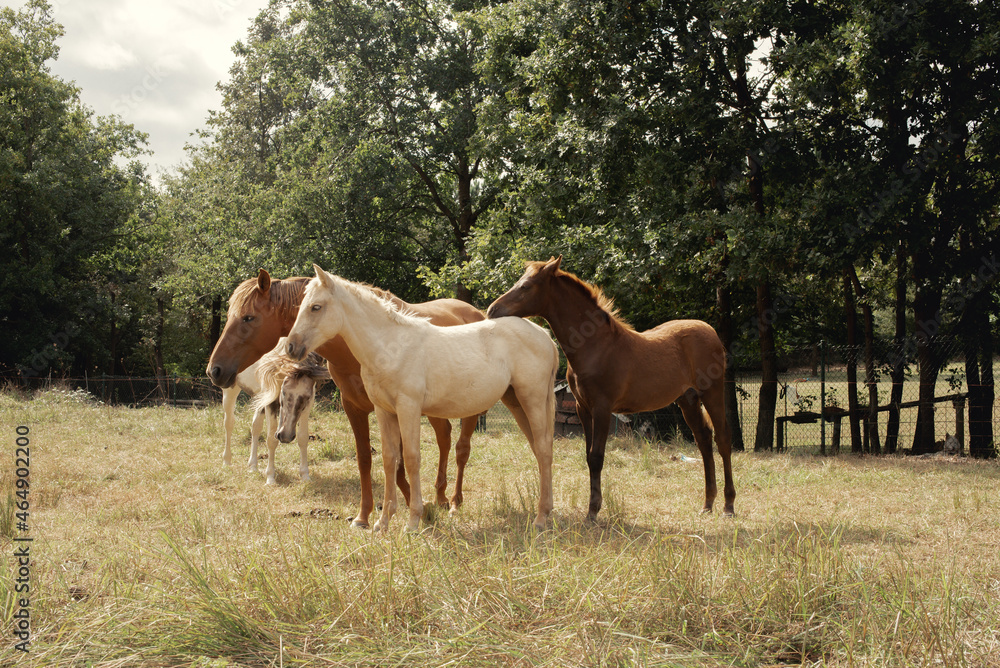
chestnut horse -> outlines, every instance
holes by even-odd
[[[294,321],[308,278],[303,276],[274,281],[263,268],[256,278],[246,280],[236,288],[230,298],[227,322],[208,363],[207,374],[214,384],[223,388],[231,387],[237,375],[273,348],[281,337],[287,335]],[[341,337],[336,337],[319,346],[316,351],[326,359],[331,376],[341,392],[343,407],[354,434],[361,487],[361,508],[351,525],[367,529],[370,514],[374,506],[371,479],[372,452],[368,417],[374,410],[361,378],[360,365]],[[447,483],[447,460],[451,445],[451,425],[447,419],[428,419],[434,430],[440,453],[438,474],[436,482],[437,503],[455,509],[463,502],[462,487],[464,472],[471,448],[471,437],[479,420],[475,416],[462,419],[461,433],[455,445],[457,468],[455,492],[450,503],[445,494]],[[435,325],[450,326],[484,320],[484,315],[471,305],[456,299],[441,299],[419,304],[406,304],[390,293],[371,289],[427,318]],[[405,498],[409,499],[409,488],[402,466],[395,479]]]
[[[568,360],[567,380],[577,402],[577,412],[584,426],[591,491],[588,517],[593,521],[602,506],[601,475],[612,413],[632,413],[658,409],[676,401],[694,434],[704,465],[706,488],[703,512],[711,512],[717,492],[714,457],[711,442],[713,425],[724,472],[724,515],[734,516],[735,489],[732,476],[730,435],[725,415],[723,384],[726,353],[714,329],[705,322],[694,320],[671,320],[641,334],[619,318],[613,304],[599,289],[560,269],[561,255],[546,262],[529,262],[523,275],[511,289],[488,306],[488,318],[507,316],[541,316],[548,321]]]
[[[554,382],[558,364],[557,348],[545,329],[520,318],[504,318],[449,327],[435,327],[428,320],[358,284],[339,278],[314,265],[317,277],[309,282],[296,320],[288,336],[288,358],[301,359],[332,337],[342,337],[361,364],[361,373],[380,426],[387,480],[403,461],[411,484],[408,530],[417,530],[423,509],[420,488],[420,418],[422,414],[446,418],[482,413],[503,398],[536,457],[540,479],[540,494],[534,526],[544,529],[553,506],[552,481],[552,445],[555,413]],[[386,531],[396,505],[395,486],[386,483],[382,514],[374,529]]]

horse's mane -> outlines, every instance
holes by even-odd
[[[305,285],[311,279],[308,277],[292,277],[283,279],[271,281],[268,294],[271,303],[280,311],[297,309],[302,297]],[[257,290],[259,280],[255,277],[244,281],[235,289],[230,298],[228,318],[238,317]]]
[[[330,274],[337,285],[345,288],[359,299],[365,301],[373,301],[378,304],[397,322],[404,323],[408,321],[429,321],[429,319],[420,315],[405,302],[389,291],[363,283],[355,282]]]
[[[566,279],[565,282],[589,300],[593,302],[595,306],[606,313],[610,321],[627,330],[635,330],[630,324],[621,318],[618,308],[614,303],[613,299],[609,297],[598,287],[581,279],[574,274],[558,268],[552,277]],[[532,261],[527,263],[527,267],[537,272],[548,262],[542,261]]]
[[[262,357],[256,371],[256,376],[262,390],[253,397],[253,411],[258,410],[271,404],[279,399],[283,380],[289,376],[301,376],[308,375],[313,378],[314,382],[321,382],[331,378],[324,359],[315,352],[311,353],[303,360],[299,362],[295,362],[284,356],[283,351],[286,338],[282,337],[275,349],[271,350]]]

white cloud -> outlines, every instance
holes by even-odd
[[[59,57],[50,67],[54,75],[74,81],[81,90],[81,100],[99,115],[117,115],[149,135],[149,148],[155,153],[146,160],[153,171],[176,168],[185,158],[183,149],[193,131],[204,127],[209,110],[221,108],[221,96],[216,89],[216,83],[228,80],[228,71],[233,62],[232,45],[245,38],[252,19],[268,4],[267,0],[178,0],[157,3],[146,0],[91,0],[87,2],[59,0],[52,2],[55,18],[64,28]],[[0,0],[2,4],[17,8],[24,3]]]
[[[137,62],[137,57],[132,51],[115,42],[109,43],[96,41],[84,53],[84,63],[88,66],[100,70],[120,70]]]

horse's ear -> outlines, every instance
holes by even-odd
[[[260,268],[257,280],[258,289],[264,294],[268,293],[271,283],[271,278],[268,272],[262,268]]]
[[[559,269],[562,258],[561,254],[557,257],[550,257],[550,259],[545,265],[543,269],[544,271],[549,273],[553,273]]]
[[[319,280],[321,284],[326,285],[330,284],[330,277],[328,273],[322,269],[319,265],[314,263],[313,266],[316,273],[316,276]]]

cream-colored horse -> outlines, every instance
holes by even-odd
[[[419,475],[421,414],[444,418],[455,418],[482,413],[502,398],[514,416],[537,458],[540,477],[540,497],[534,526],[544,528],[552,508],[552,444],[554,424],[554,381],[559,358],[554,342],[542,328],[521,318],[504,318],[442,328],[406,312],[362,286],[335,276],[314,265],[316,276],[308,283],[296,320],[288,336],[288,357],[302,360],[307,353],[340,334],[361,365],[361,374],[380,426],[386,484],[382,513],[374,528],[386,530],[396,507],[396,490],[392,484],[400,457],[397,444],[402,443],[402,458],[411,484],[409,530],[417,530],[423,509]]]

